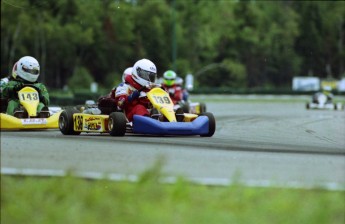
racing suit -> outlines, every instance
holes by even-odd
[[[44,107],[48,107],[49,105],[50,100],[49,99],[49,95],[46,86],[43,84],[38,82],[30,83],[25,82],[21,80],[10,78],[9,82],[4,86],[3,85],[2,93],[2,97],[6,99],[8,102],[6,113],[13,116],[15,109],[19,108],[20,104],[17,93],[25,84],[33,85],[38,90],[40,103],[39,104],[37,110],[39,113]]]
[[[163,84],[162,86],[165,90],[165,91],[169,93],[170,97],[174,104],[174,105],[178,104],[182,99],[183,101],[183,91],[181,86],[175,84],[171,86],[167,86]]]
[[[123,110],[127,118],[130,122],[133,121],[133,115],[149,116],[149,111],[150,103],[146,95],[149,89],[143,87],[133,80],[132,76],[127,76],[124,83],[121,83],[116,89],[115,95],[115,99],[117,104],[118,110]]]
[[[7,100],[3,95],[3,89],[7,84],[9,80],[9,78],[7,77],[0,79],[0,108],[1,106],[0,111],[1,113],[5,113],[6,112],[7,104],[8,104]]]

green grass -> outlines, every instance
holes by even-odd
[[[310,190],[271,188],[257,188],[247,187],[237,184],[227,187],[215,187],[195,185],[180,178],[175,184],[163,184],[158,181],[160,173],[151,170],[143,174],[137,182],[116,182],[108,180],[88,180],[68,175],[64,177],[49,177],[1,176],[1,223],[8,224],[16,223],[45,224],[55,223],[70,224],[117,223],[178,224],[189,223],[194,224],[241,223],[245,224],[250,223],[258,224],[263,223],[318,223],[323,224],[336,223],[343,224],[345,220],[345,191],[329,191],[321,189]]]

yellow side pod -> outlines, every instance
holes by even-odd
[[[13,116],[2,113],[0,115],[0,129],[2,130],[6,130],[27,129],[58,129],[58,123],[60,112],[54,114],[48,118],[28,118],[20,119]]]

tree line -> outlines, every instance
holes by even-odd
[[[119,82],[123,71],[137,60],[143,58],[148,58],[156,64],[159,78],[167,69],[173,69],[181,78],[189,73],[194,74],[197,86],[204,87],[256,88],[275,88],[291,86],[292,76],[316,76],[322,78],[341,78],[345,74],[344,69],[345,55],[344,51],[345,39],[345,1],[242,1],[220,0],[46,0],[1,0],[1,77],[10,74],[15,61],[26,54],[36,57],[41,65],[41,81],[51,88],[62,88],[67,85],[76,88],[88,87],[94,81],[106,88],[110,88]]]

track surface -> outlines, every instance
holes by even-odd
[[[312,187],[321,186],[330,189],[345,189],[345,111],[307,111],[302,102],[239,102],[207,102],[208,111],[214,112],[217,123],[216,134],[210,138],[202,138],[197,136],[187,137],[167,137],[128,135],[124,137],[112,137],[106,134],[83,134],[79,136],[64,136],[58,131],[1,131],[1,173],[8,173],[18,172],[47,174],[65,170],[71,170],[82,173],[112,174],[118,177],[135,177],[150,167],[158,160],[163,161],[162,173],[168,177],[182,176],[198,182],[209,184],[228,184],[235,180],[249,185],[260,186]]]

